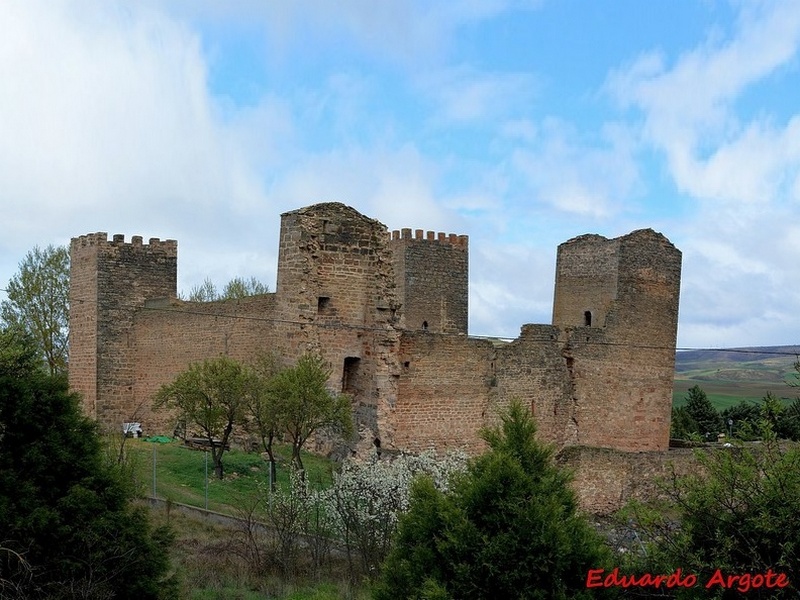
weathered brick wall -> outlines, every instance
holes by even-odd
[[[663,496],[665,483],[673,474],[680,476],[697,473],[700,466],[693,449],[672,449],[665,451],[641,452],[634,453],[604,448],[574,446],[563,449],[557,456],[557,462],[573,471],[573,486],[577,494],[582,509],[593,514],[609,514],[621,508],[631,500],[650,500]]]
[[[390,247],[393,252],[394,266],[399,300],[402,304],[402,316],[401,327],[408,330],[420,330],[425,329],[429,331],[466,334],[468,329],[468,236],[429,232],[423,238],[423,230],[416,230],[413,239],[410,228],[392,232]]]
[[[167,410],[154,411],[152,407],[155,394],[162,385],[169,383],[191,364],[220,356],[229,356],[246,364],[251,363],[262,353],[274,353],[279,356],[285,355],[288,337],[283,330],[286,326],[276,322],[270,317],[274,314],[275,300],[274,293],[241,299],[211,302],[149,302],[136,314],[132,329],[132,344],[135,357],[134,390],[132,401],[129,407],[135,420],[143,423],[148,433],[171,433],[175,425],[174,416]]]
[[[506,402],[517,398],[530,409],[536,420],[540,439],[560,446],[575,441],[572,432],[574,411],[571,380],[567,363],[562,355],[561,332],[558,328],[546,325],[524,325],[519,337],[511,343],[497,346],[495,365],[498,396]]]
[[[495,384],[492,368],[495,351],[491,342],[462,336],[437,334],[429,332],[404,332],[401,337],[399,354],[400,370],[397,393],[397,401],[393,411],[394,433],[391,443],[395,448],[419,451],[433,448],[440,450],[466,447],[474,452],[482,446],[477,437],[480,428],[492,422],[497,415]]]
[[[406,231],[390,239],[385,226],[339,203],[325,203],[282,214],[277,293],[209,304],[175,301],[177,247],[174,241],[126,244],[120,235],[109,243],[103,233],[73,239],[73,304],[71,342],[73,387],[85,395],[87,412],[109,427],[134,417],[149,429],[170,432],[175,423],[171,415],[150,410],[154,393],[193,362],[224,354],[248,362],[260,352],[275,352],[288,365],[306,351],[319,351],[332,368],[329,387],[350,393],[362,444],[379,443],[385,448],[415,450],[467,447],[474,452],[482,448],[479,429],[496,421],[498,412],[513,398],[519,398],[535,413],[541,438],[559,446],[584,445],[634,451],[667,449],[681,254],[662,236],[646,229],[611,241],[599,236],[582,236],[559,246],[553,325],[525,325],[515,341],[502,343],[466,337],[467,237],[431,238]],[[418,328],[423,320],[429,322],[426,332]]]
[[[70,303],[69,334],[69,382],[71,389],[81,394],[83,410],[89,417],[97,418],[97,365],[98,351],[97,326],[98,317],[97,308],[98,293],[97,288],[97,244],[105,243],[107,236],[103,233],[82,236],[71,240],[70,257],[70,284],[69,299]]]
[[[353,396],[356,419],[365,440],[380,438],[380,423],[384,419],[382,406],[391,404],[396,393],[396,349],[399,312],[388,232],[386,226],[340,203],[324,203],[282,214],[277,287],[277,308],[280,319],[303,326],[292,331],[296,345],[286,350],[295,357],[308,348],[320,352],[333,368],[332,384]]]
[[[619,254],[618,242],[598,235],[590,234],[572,239],[558,246],[552,324],[562,328],[586,326],[588,316],[593,327],[605,327],[608,313],[617,295]]]
[[[635,451],[667,450],[671,409],[680,280],[681,254],[664,236],[650,230],[641,230],[610,240],[598,236],[581,236],[559,246],[553,323],[566,329],[568,337],[564,352],[573,386],[576,433],[573,443]]]
[[[79,364],[71,384],[74,390],[80,392],[89,411],[104,427],[116,429],[128,418],[133,399],[135,357],[131,351],[131,334],[134,315],[148,298],[175,298],[177,286],[177,241],[152,238],[144,245],[141,236],[133,236],[130,243],[125,243],[123,235],[114,235],[110,242],[104,232],[72,239],[71,246],[72,254],[77,260],[71,272],[78,282],[75,296],[87,295],[74,305],[71,314],[71,326],[73,318],[78,329],[75,341],[81,353],[87,352],[88,345],[96,342],[96,377],[94,386],[86,379],[87,371],[93,368],[90,360],[84,365]]]
[[[279,254],[277,289],[280,309],[287,320],[324,323],[331,327],[343,324],[370,327],[394,322],[397,305],[394,288],[394,275],[391,265],[391,253],[386,244],[388,236],[385,225],[363,216],[353,209],[338,203],[326,203],[282,214]]]

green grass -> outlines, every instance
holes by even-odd
[[[766,378],[759,380],[752,380],[698,379],[681,375],[675,378],[673,392],[673,407],[683,406],[689,389],[695,385],[701,387],[717,410],[721,410],[737,404],[742,400],[759,403],[768,392],[772,392],[776,396],[790,400],[794,398],[798,391],[786,384],[783,380]]]
[[[367,583],[352,584],[346,568],[346,560],[341,556],[338,562],[333,562],[322,572],[317,574],[299,573],[287,577],[279,573],[279,568],[261,573],[252,573],[241,556],[234,551],[231,544],[241,537],[237,530],[194,514],[171,511],[165,507],[151,508],[151,515],[154,525],[168,525],[175,534],[175,540],[171,553],[173,564],[180,589],[179,600],[366,600],[371,596]]]
[[[155,459],[155,496],[161,498],[198,507],[205,507],[206,453],[188,448],[177,440],[167,444],[150,443],[139,439],[128,439],[125,446],[133,463],[142,494],[153,496],[153,472]],[[259,454],[232,449],[223,455],[225,476],[222,481],[215,477],[210,453],[208,457],[208,509],[228,514],[235,514],[243,498],[252,497],[260,487],[268,484],[268,464]],[[314,487],[324,487],[331,483],[333,466],[330,460],[303,452],[302,457],[310,484]],[[279,457],[277,471],[277,486],[288,487],[291,450],[290,446],[280,446],[275,454]]]

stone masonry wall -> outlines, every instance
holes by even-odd
[[[69,336],[69,382],[71,389],[81,393],[83,411],[90,417],[97,419],[98,343],[97,330],[98,314],[96,309],[98,297],[97,288],[97,257],[98,253],[97,244],[106,242],[106,234],[92,234],[72,239],[71,245],[69,305],[70,305]]]
[[[130,243],[125,243],[123,235],[114,235],[112,240],[108,242],[105,232],[73,238],[71,245],[72,256],[77,259],[70,271],[79,280],[75,296],[87,295],[71,305],[70,321],[76,323],[77,329],[74,341],[78,356],[90,352],[88,348],[95,342],[96,377],[93,384],[87,377],[87,371],[93,368],[90,361],[85,365],[78,364],[75,374],[70,374],[71,387],[82,394],[86,408],[104,427],[119,428],[133,405],[134,368],[136,359],[131,350],[131,337],[134,315],[148,298],[175,298],[177,283],[177,241],[151,238],[145,245],[141,236],[133,236]]]
[[[453,335],[444,335],[427,332],[404,332],[401,338],[399,356],[401,374],[398,381],[397,402],[392,414],[395,435],[391,441],[394,447],[411,451],[438,450],[465,448],[473,452],[483,447],[478,438],[480,428],[494,422],[498,412],[496,401],[494,374],[492,368],[495,352],[492,342]]]
[[[304,343],[286,350],[294,358],[307,349],[319,352],[333,367],[332,386],[353,396],[355,420],[365,439],[380,439],[380,424],[387,409],[380,408],[394,402],[396,369],[397,320],[400,303],[397,298],[391,250],[388,245],[389,236],[385,225],[339,203],[324,203],[282,214],[277,287],[276,291],[278,316],[283,322],[300,326],[291,333]]]
[[[634,451],[666,450],[668,445],[680,281],[681,253],[662,235],[650,230],[641,230],[610,240],[596,236],[581,236],[561,245],[559,251],[554,310],[554,324],[567,328],[569,338],[564,354],[568,361],[572,381],[576,435],[572,443]],[[590,279],[587,264],[598,269]]]
[[[274,312],[275,300],[274,293],[241,299],[212,302],[149,302],[136,314],[132,330],[133,349],[135,353],[134,390],[131,412],[125,419],[146,423],[146,433],[172,433],[176,420],[168,410],[153,411],[152,406],[155,394],[162,385],[169,383],[192,363],[220,356],[229,356],[246,364],[253,362],[260,353],[274,353],[279,356],[286,355],[285,348],[291,338],[280,324],[270,317]]]
[[[631,500],[646,500],[660,497],[664,492],[663,484],[674,474],[680,476],[697,473],[700,467],[693,449],[671,449],[667,451],[637,452],[625,452],[611,449],[580,446],[564,448],[557,456],[557,462],[573,471],[573,486],[577,494],[581,508],[591,514],[608,515],[618,510]]]
[[[429,232],[423,238],[423,230],[416,230],[413,239],[410,228],[392,232],[390,247],[393,253],[395,276],[397,282],[398,296],[402,302],[402,317],[401,328],[409,330],[426,330],[436,332],[467,334],[468,327],[468,236]]]
[[[661,235],[646,229],[612,240],[593,235],[576,238],[559,246],[552,325],[524,325],[518,338],[509,343],[467,337],[467,237],[403,232],[391,237],[383,224],[339,203],[324,203],[282,214],[277,292],[245,299],[207,303],[176,301],[177,246],[175,241],[107,239],[104,233],[79,237],[72,241],[71,386],[83,394],[85,410],[109,428],[127,420],[140,420],[148,431],[172,432],[174,416],[151,409],[154,392],[193,362],[226,354],[247,363],[261,352],[276,353],[287,366],[307,351],[319,352],[332,368],[329,388],[351,394],[361,447],[374,443],[382,448],[411,451],[465,447],[472,452],[481,450],[480,428],[495,423],[500,410],[513,398],[520,398],[536,417],[540,437],[559,448],[588,446],[636,453],[667,449],[680,277],[680,252]],[[619,495],[615,476],[647,468],[646,459],[582,451],[575,460],[584,488],[598,487],[601,508]]]

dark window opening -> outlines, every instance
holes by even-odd
[[[422,330],[427,330],[428,328],[428,323],[427,321],[423,321],[422,326]]]
[[[403,366],[405,370],[409,369],[410,365],[410,361],[404,361]]]
[[[325,314],[330,312],[331,306],[331,301],[330,297],[320,296],[318,299],[318,314]]]
[[[585,311],[584,314],[584,325],[587,326],[591,326],[592,324],[592,315],[591,311]]]
[[[349,393],[354,395],[359,391],[358,384],[358,379],[360,364],[360,358],[356,357],[346,357],[344,361],[342,383],[342,391],[345,393]]]

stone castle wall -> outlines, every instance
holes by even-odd
[[[403,308],[400,326],[407,330],[424,330],[434,332],[467,334],[468,327],[468,237],[428,231],[423,238],[423,230],[415,230],[413,238],[410,229],[392,232],[390,246],[393,256],[395,276],[399,297],[403,298]]]
[[[177,243],[172,240],[125,243],[123,237],[94,234],[72,239],[70,381],[73,388],[83,394],[85,410],[107,428],[117,428],[123,421],[140,420],[147,431],[172,432],[174,416],[151,408],[154,393],[193,362],[225,354],[248,363],[261,352],[275,353],[287,365],[307,351],[319,352],[331,366],[330,388],[350,394],[362,446],[378,442],[383,449],[416,450],[465,447],[474,452],[481,450],[480,428],[495,423],[499,412],[513,397],[522,400],[534,413],[541,437],[560,448],[589,446],[626,451],[661,451],[668,446],[681,255],[662,235],[645,229],[611,240],[590,234],[559,245],[552,325],[524,325],[518,338],[510,342],[472,338],[467,335],[468,237],[407,230],[389,233],[384,225],[338,203],[324,203],[282,214],[276,293],[243,299],[203,303],[184,302],[176,298]]]
[[[134,403],[135,367],[138,357],[133,350],[132,340],[134,317],[149,298],[175,298],[177,282],[177,241],[152,238],[144,245],[141,236],[134,236],[128,244],[122,235],[115,235],[110,242],[104,232],[73,238],[71,245],[70,338],[70,383],[72,388],[82,393],[85,411],[103,424],[121,423]]]

